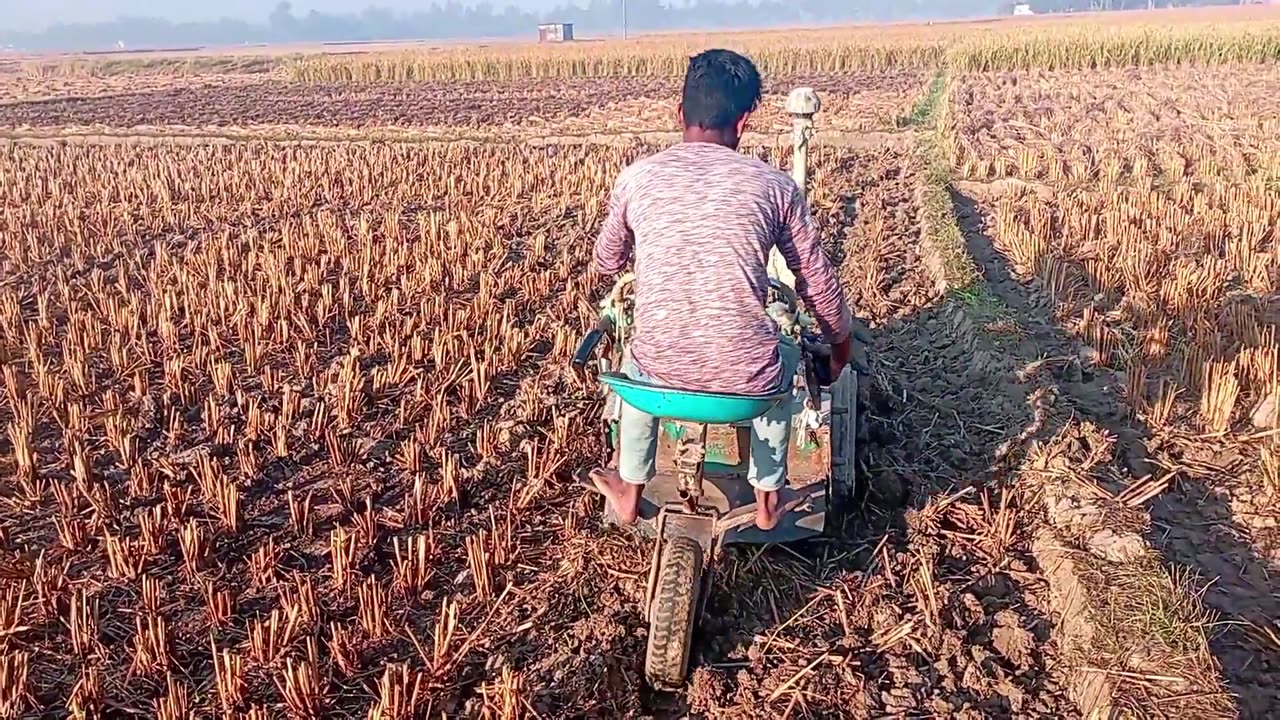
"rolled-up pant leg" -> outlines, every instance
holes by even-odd
[[[763,491],[778,491],[785,485],[794,406],[790,398],[786,398],[764,415],[755,419],[752,424],[748,481],[754,487]],[[801,350],[797,343],[787,337],[781,337],[779,347],[784,373],[788,386],[799,365],[801,358]]]
[[[643,412],[624,402],[621,404],[619,426],[619,474],[624,482],[632,484],[645,484],[655,476],[658,434],[658,420],[653,416]],[[624,359],[622,372],[632,379],[643,381],[649,380],[634,364],[629,357]]]

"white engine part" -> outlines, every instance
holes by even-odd
[[[792,116],[810,117],[818,113],[821,108],[821,101],[814,89],[810,87],[797,87],[790,92],[785,102],[785,111]]]

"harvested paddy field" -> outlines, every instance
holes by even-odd
[[[964,483],[1001,437],[939,435],[927,426],[968,371],[924,267],[917,259],[916,165],[911,155],[824,150],[816,156],[815,205],[864,312],[886,337],[877,393],[885,402],[870,457],[875,499],[854,538],[813,547],[733,554],[720,567],[689,690],[670,698],[641,687],[644,542],[599,526],[597,507],[562,479],[594,456],[593,399],[563,369],[601,284],[585,270],[608,181],[624,161],[653,148],[442,149],[410,146],[138,148],[10,148],[5,157],[5,272],[3,329],[8,369],[0,418],[9,429],[4,473],[15,478],[2,523],[13,583],[5,638],[15,673],[1,702],[67,708],[154,707],[163,718],[202,712],[362,713],[378,703],[472,716],[516,706],[543,716],[620,716],[638,708],[808,717],[916,712],[1073,714],[1051,673],[1054,651],[1048,602],[1017,531],[989,520],[1007,513],[989,492]]]
[[[1280,444],[1276,405],[1280,400],[1279,296],[1280,268],[1280,174],[1275,145],[1280,118],[1275,67],[1224,67],[1073,73],[1024,73],[962,78],[956,82],[951,150],[961,173],[980,182],[960,182],[958,202],[970,223],[970,245],[1007,277],[1032,286],[1054,327],[1077,342],[1085,366],[1108,368],[1122,387],[1123,412],[1108,418],[1089,417],[1113,437],[1114,467],[1098,471],[1104,504],[1149,510],[1149,518],[1111,519],[1111,526],[1146,535],[1169,568],[1185,577],[1176,594],[1199,596],[1216,617],[1147,619],[1145,630],[1163,639],[1150,654],[1165,658],[1182,653],[1189,638],[1206,637],[1209,647],[1198,667],[1202,671],[1219,665],[1244,717],[1266,717],[1280,700],[1273,679],[1280,663],[1274,619],[1279,610],[1270,573],[1280,558],[1275,525],[1280,517]],[[1172,682],[1152,694],[1182,692]],[[1136,633],[1145,627],[1138,617],[1128,618]]]
[[[161,92],[179,85],[189,88],[228,88],[232,86],[263,82],[263,76],[255,74],[218,74],[204,73],[188,76],[177,76],[165,74],[130,74],[101,76],[70,74],[61,76],[30,73],[16,69],[8,73],[0,69],[0,106],[89,98],[103,98]]]
[[[600,458],[598,391],[567,366],[610,283],[591,271],[591,246],[619,169],[662,147],[627,135],[672,129],[689,38],[619,44],[325,56],[254,62],[227,57],[55,69],[7,64],[0,127],[8,138],[44,137],[0,146],[0,716],[300,718],[494,718],[1269,717],[1279,702],[1280,640],[1274,582],[1280,463],[1277,315],[1280,125],[1273,25],[1215,24],[1035,21],[811,35],[793,48],[769,34],[751,40],[769,85],[748,153],[788,169],[786,91],[807,84],[823,95],[817,128],[849,141],[814,146],[809,200],[850,302],[875,335],[871,372],[860,380],[868,438],[855,459],[870,496],[843,536],[823,541],[725,549],[695,636],[687,686],[665,693],[644,683],[649,542],[601,522],[601,504],[570,479]],[[281,142],[310,130],[325,143]],[[434,143],[451,135],[498,142]]]

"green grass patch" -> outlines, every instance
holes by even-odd
[[[950,295],[984,321],[997,322],[1005,322],[1017,319],[1011,309],[998,297],[991,293],[984,283],[973,283],[967,286],[952,291]]]
[[[910,112],[898,118],[895,124],[899,128],[922,126],[930,122],[934,116],[939,103],[943,100],[947,89],[947,79],[945,71],[939,68],[923,94],[915,104]]]
[[[1205,582],[1186,568],[1168,567],[1153,553],[1118,563],[1104,561],[1087,552],[1082,552],[1077,559],[1082,581],[1098,590],[1090,600],[1092,618],[1101,630],[1096,639],[1094,662],[1099,666],[1132,672],[1157,670],[1162,675],[1181,679],[1186,684],[1161,687],[1158,695],[1177,695],[1184,699],[1183,717],[1229,717],[1233,707],[1221,684],[1218,665],[1208,643],[1219,618],[1204,605]]]
[[[918,136],[917,149],[923,165],[923,183],[918,196],[922,230],[922,241],[930,245],[941,267],[934,270],[942,273],[945,286],[949,292],[978,292],[983,279],[967,249],[964,237],[956,218],[951,196],[952,168],[944,148],[944,134],[947,122],[950,85],[946,70],[940,69],[935,76],[928,91],[908,118],[913,125],[927,129]]]

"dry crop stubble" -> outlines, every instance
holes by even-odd
[[[1175,576],[1169,597],[1198,595],[1197,582],[1210,584],[1203,602],[1221,615],[1222,624],[1212,628],[1196,617],[1131,617],[1134,622],[1160,624],[1174,647],[1182,636],[1210,631],[1212,649],[1246,716],[1263,716],[1276,700],[1267,677],[1278,660],[1272,626],[1278,611],[1267,570],[1280,558],[1274,529],[1277,517],[1276,458],[1280,449],[1275,404],[1280,396],[1277,284],[1280,280],[1280,167],[1276,164],[1280,109],[1275,99],[1276,67],[1266,65],[965,76],[956,81],[950,154],[963,177],[962,190],[984,207],[991,242],[1015,277],[1034,283],[1053,303],[1056,323],[1084,345],[1081,361],[1114,369],[1129,414],[1107,433],[1086,432],[1084,447],[1116,447],[1088,465],[1107,499],[1125,507],[1151,506],[1153,542],[1176,568],[1191,568],[1202,579]]]
[[[13,670],[3,701],[33,708],[113,702],[172,716],[215,701],[238,710],[282,704],[299,717],[379,703],[390,718],[414,695],[445,711],[493,638],[527,621],[537,576],[548,571],[544,514],[556,468],[584,455],[573,425],[582,391],[565,386],[560,367],[590,313],[589,227],[597,225],[608,182],[628,153],[601,149],[477,150],[402,147],[306,149],[258,145],[217,148],[13,148],[5,152],[4,249],[3,327],[5,475],[25,479],[4,487],[7,591],[19,621],[7,637]],[[531,701],[502,694],[520,683],[510,671],[479,700],[517,713]],[[364,682],[365,671],[393,658],[417,668]],[[197,692],[216,675],[218,693]],[[332,649],[318,660],[317,642]]]
[[[865,70],[934,68],[943,62],[962,70],[1040,67],[1110,67],[1120,65],[1276,59],[1277,13],[1274,7],[1254,4],[1236,7],[1187,8],[1140,12],[1112,12],[1063,16],[914,24],[909,23],[707,33],[662,33],[621,41],[612,39],[553,45],[516,42],[478,44],[391,43],[399,51],[388,51],[388,44],[287,46],[229,50],[207,48],[173,52],[118,53],[95,58],[73,55],[0,59],[0,87],[41,96],[92,94],[100,85],[80,86],[84,79],[109,80],[118,87],[164,77],[198,81],[212,77],[240,78],[273,73],[311,82],[407,82],[570,77],[681,76],[686,56],[712,45],[726,46],[758,56],[767,75],[812,72],[823,74]]]
[[[455,48],[346,55],[311,54],[288,59],[283,66],[293,79],[307,82],[404,83],[408,82],[567,77],[683,76],[689,56],[713,45],[751,54],[766,75],[825,74],[910,68],[931,69],[944,65],[964,70],[999,70],[1041,67],[1107,67],[1188,62],[1270,61],[1280,58],[1280,15],[1273,7],[1250,7],[1149,13],[1118,13],[976,22],[882,25],[697,35],[659,35],[627,41]]]
[[[0,422],[6,425],[3,492],[5,664],[0,702],[88,715],[95,707],[183,718],[188,714],[406,717],[407,707],[470,716],[620,715],[679,707],[816,717],[865,707],[870,714],[919,707],[1070,713],[1048,672],[1055,655],[1038,584],[1012,531],[987,532],[1010,518],[1003,505],[943,496],[959,477],[947,463],[986,452],[927,429],[933,394],[912,358],[929,358],[939,329],[907,333],[890,351],[890,377],[912,383],[916,441],[886,436],[877,474],[887,484],[927,477],[916,489],[924,511],[904,534],[876,539],[893,520],[892,499],[853,545],[730,558],[700,652],[705,662],[687,693],[665,701],[640,691],[644,543],[597,527],[598,505],[557,479],[596,457],[595,401],[562,369],[604,285],[589,273],[591,238],[616,170],[648,147],[282,146],[248,144],[208,147],[9,147],[4,150],[3,259],[0,317],[5,366]],[[823,148],[815,158],[814,204],[826,235],[861,289],[855,301],[873,321],[907,323],[936,293],[914,257],[916,167],[908,155]],[[934,659],[971,645],[976,659],[934,666]]]
[[[1140,418],[1157,428],[1187,423],[1214,438],[1246,425],[1256,409],[1280,390],[1276,298],[1280,259],[1276,228],[1280,221],[1280,174],[1276,148],[1280,119],[1273,88],[1280,75],[1274,66],[1112,71],[1104,74],[1052,73],[975,77],[962,81],[956,96],[956,123],[952,154],[963,175],[972,179],[1011,178],[1022,184],[999,183],[1002,198],[994,204],[994,239],[1018,275],[1036,278],[1060,304],[1059,312],[1102,363],[1127,372],[1129,399]]]
[[[718,34],[663,35],[628,41],[583,42],[563,45],[519,44],[326,54],[324,51],[280,57],[275,53],[87,60],[79,57],[30,60],[0,66],[0,127],[306,126],[368,128],[524,123],[530,115],[535,126],[596,108],[589,125],[612,125],[617,114],[633,119],[654,109],[651,100],[669,101],[675,94],[667,90],[653,95],[652,87],[673,84],[683,75],[688,56],[712,44],[747,52],[762,67],[766,79],[822,84],[824,78],[847,77],[849,84],[837,94],[829,93],[826,127],[839,130],[864,130],[869,119],[879,126],[901,114],[913,98],[903,101],[900,93],[910,89],[892,78],[931,72],[941,66],[964,71],[1051,68],[1103,68],[1184,63],[1213,64],[1280,60],[1280,25],[1274,8],[1216,8],[1212,10]],[[618,107],[599,110],[600,97],[616,97]],[[667,127],[671,112],[659,102],[660,127]]]

